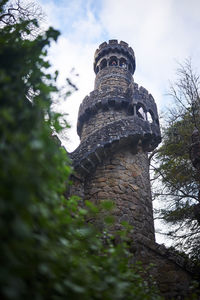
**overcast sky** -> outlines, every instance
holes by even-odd
[[[124,40],[133,48],[136,58],[136,71],[134,77],[135,82],[145,87],[154,97],[160,111],[164,110],[166,106],[171,106],[171,100],[166,95],[169,85],[169,80],[175,80],[175,71],[177,67],[177,61],[182,62],[187,58],[191,57],[196,68],[200,67],[200,43],[199,39],[200,23],[200,0],[81,0],[39,0],[47,17],[47,23],[60,30],[61,34],[57,44],[52,45],[50,52],[50,61],[60,73],[59,82],[64,83],[66,77],[70,77],[77,85],[79,90],[72,95],[67,101],[63,103],[60,109],[64,112],[69,114],[68,120],[72,127],[68,134],[69,140],[63,143],[69,151],[73,151],[80,142],[76,134],[76,125],[78,109],[83,98],[93,90],[95,75],[93,71],[93,61],[94,53],[99,44],[110,39]],[[71,73],[72,68],[75,68],[75,72]],[[75,76],[78,72],[79,76]]]
[[[101,43],[110,39],[124,40],[133,48],[136,58],[136,71],[134,75],[134,80],[140,85],[144,86],[154,97],[160,112],[164,110],[172,105],[172,101],[166,94],[169,87],[169,81],[175,80],[176,76],[177,62],[182,62],[187,58],[191,58],[194,66],[199,73],[200,71],[200,42],[199,38],[200,24],[200,0],[81,0],[38,0],[47,16],[47,25],[51,25],[62,32],[57,44],[53,44],[50,50],[50,61],[60,74],[59,81],[61,85],[65,83],[65,79],[69,77],[76,83],[79,90],[69,97],[67,101],[61,100],[61,104],[59,108],[63,113],[68,113],[68,120],[71,125],[71,128],[67,135],[69,139],[63,140],[63,142],[68,151],[72,151],[79,145],[79,139],[76,133],[76,125],[79,106],[84,97],[93,90],[95,75],[93,71],[93,59],[95,50]],[[159,237],[159,242],[166,242],[163,238]],[[71,72],[74,67],[75,71]],[[79,76],[75,76],[78,72]]]

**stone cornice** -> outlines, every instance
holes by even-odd
[[[95,170],[96,166],[101,163],[103,158],[108,155],[108,149],[110,154],[114,151],[116,151],[119,147],[128,145],[133,148],[137,153],[137,146],[140,141],[145,151],[152,151],[161,142],[160,131],[159,126],[153,123],[152,124],[139,118],[138,116],[130,116],[125,119],[111,123],[96,131],[92,134],[88,136],[86,140],[82,142],[76,150],[70,154],[70,158],[72,159],[75,170],[86,175],[91,173],[91,171]]]
[[[140,88],[136,83],[129,88],[125,90],[117,87],[113,88],[109,88],[101,90],[95,90],[89,94],[91,95],[85,97],[79,109],[79,113],[77,127],[77,131],[80,137],[81,133],[82,127],[85,121],[88,121],[88,119],[98,113],[99,109],[105,110],[111,108],[114,110],[126,110],[128,116],[136,114],[136,110],[133,109],[138,105],[141,105],[145,112],[151,112],[154,116],[154,122],[159,125],[158,121],[158,117],[157,108],[154,99],[151,94],[149,94],[147,90],[141,86]]]

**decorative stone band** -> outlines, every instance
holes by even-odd
[[[161,139],[160,131],[159,126],[153,123],[151,124],[148,122],[141,119],[137,116],[132,116],[109,124],[89,135],[87,139],[79,145],[79,146],[74,152],[70,153],[70,158],[72,159],[73,165],[75,170],[84,175],[90,174],[94,169],[95,171],[96,166],[102,162],[103,158],[108,156],[114,152],[121,147],[128,146],[132,147],[136,154],[138,144],[142,146],[144,151],[152,151],[160,143]]]
[[[135,69],[135,58],[133,49],[125,42],[121,41],[120,40],[119,44],[117,40],[109,40],[108,44],[107,42],[102,43],[96,51],[95,53],[94,60],[94,71],[96,71],[96,66],[99,60],[104,56],[110,53],[110,52],[115,53],[120,53],[120,52],[128,58],[132,64],[133,68],[132,73],[134,73]]]
[[[145,88],[141,87],[138,88],[138,86],[135,82],[132,88],[124,89],[117,87],[110,88],[106,88],[102,90],[95,90],[89,94],[91,96],[86,96],[80,106],[77,127],[77,131],[80,137],[84,122],[94,115],[101,109],[106,110],[110,108],[117,110],[126,110],[127,116],[134,115],[138,115],[142,119],[148,118],[147,114],[149,113],[151,117],[151,122],[156,124],[155,126],[159,127],[157,108],[153,97],[148,92]],[[140,112],[140,108],[144,111],[144,117]]]

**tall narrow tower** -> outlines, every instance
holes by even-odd
[[[192,269],[182,257],[155,242],[151,192],[149,174],[149,166],[148,153],[157,147],[161,140],[159,123],[156,105],[152,96],[147,90],[135,84],[132,76],[135,70],[135,58],[133,50],[124,42],[110,39],[109,43],[103,42],[95,52],[94,69],[96,75],[94,91],[84,98],[79,110],[77,130],[81,140],[79,147],[70,155],[75,169],[74,184],[69,193],[78,195],[95,203],[102,202],[105,198],[115,201],[115,208],[113,212],[116,220],[114,229],[120,229],[122,221],[126,221],[134,226],[133,235],[134,247],[132,248],[135,258],[141,260],[145,266],[152,262],[154,266],[152,274],[159,286],[161,293],[168,298],[189,295],[189,288],[193,275]]]
[[[77,175],[75,185],[75,191],[78,191],[83,198],[97,203],[104,199],[112,199],[115,203],[115,208],[114,213],[116,220],[115,228],[119,230],[121,221],[126,221],[133,225],[135,234],[139,236],[141,235],[151,240],[155,240],[151,193],[149,175],[149,169],[148,152],[153,150],[159,144],[161,140],[157,109],[156,105],[152,96],[147,90],[134,83],[133,76],[135,69],[135,58],[133,50],[124,41],[111,40],[107,43],[105,42],[99,46],[95,53],[94,62],[94,71],[96,75],[94,89],[89,96],[85,97],[80,107],[79,112],[77,130],[81,140],[79,147],[71,154],[75,171]]]

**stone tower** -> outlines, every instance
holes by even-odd
[[[115,202],[115,208],[114,213],[116,220],[115,228],[119,230],[121,221],[125,221],[134,226],[134,232],[138,235],[142,235],[151,240],[155,240],[149,172],[148,152],[153,150],[161,142],[160,130],[156,104],[151,94],[145,89],[134,83],[133,76],[135,69],[135,57],[132,48],[126,43],[122,41],[119,44],[117,40],[111,40],[107,43],[105,42],[99,46],[95,53],[94,62],[94,71],[96,75],[94,89],[90,94],[84,98],[79,110],[77,129],[81,142],[79,146],[71,155],[77,176],[75,180],[75,191],[79,190],[79,194],[84,199],[90,200],[97,203],[104,199],[109,199]]]
[[[156,105],[152,95],[145,89],[135,84],[132,76],[135,70],[135,58],[133,50],[125,42],[114,40],[101,44],[95,53],[94,62],[95,82],[94,91],[84,98],[79,110],[77,129],[81,142],[78,148],[70,154],[75,171],[72,179],[74,183],[70,190],[70,195],[76,195],[96,203],[109,199],[116,203],[113,213],[115,217],[115,229],[120,229],[122,220],[134,226],[133,235],[133,245],[132,249],[135,259],[142,261],[144,266],[153,263],[154,267],[151,272],[159,287],[161,294],[167,298],[178,297],[182,299],[190,293],[190,286],[193,276],[191,265],[175,252],[155,242],[151,192],[150,186],[148,153],[157,147],[161,140],[160,130]]]

